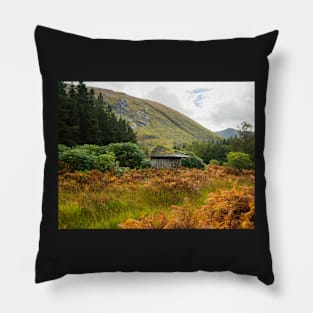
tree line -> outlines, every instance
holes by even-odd
[[[93,89],[88,90],[85,84],[81,81],[76,85],[72,84],[69,86],[63,82],[58,82],[58,140],[59,144],[64,144],[68,146],[73,146],[81,144],[88,144],[105,145],[116,142],[136,142],[136,135],[126,120],[119,118],[114,114],[110,105],[104,101],[102,93],[96,95]]]
[[[255,159],[255,137],[254,132],[251,131],[252,127],[248,122],[242,122],[238,128],[237,132],[237,136],[228,138],[214,140],[207,142],[199,142],[199,141],[186,144],[174,145],[174,149],[178,151],[182,151],[190,154],[194,154],[201,158],[205,163],[209,164],[212,160],[216,160],[220,165],[228,161],[227,156],[229,152],[239,152],[247,154],[252,162],[254,163]]]

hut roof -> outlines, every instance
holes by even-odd
[[[173,159],[182,158],[188,158],[189,156],[190,155],[182,154],[176,153],[178,154],[174,154],[160,155],[152,155],[151,158],[166,159],[170,159],[175,158]]]

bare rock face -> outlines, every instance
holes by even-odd
[[[148,126],[150,122],[149,119],[149,112],[148,114],[147,110],[141,110],[136,112],[137,122],[136,120],[137,125],[143,127]]]
[[[122,114],[126,114],[127,102],[124,98],[120,98],[120,99],[117,104],[116,109],[117,113]]]

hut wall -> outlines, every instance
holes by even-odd
[[[151,161],[151,167],[154,168],[160,169],[161,168],[177,168],[181,166],[181,159],[179,158],[152,158]]]

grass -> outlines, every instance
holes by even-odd
[[[125,173],[123,177],[118,177],[109,172],[103,173],[97,171],[66,173],[59,175],[59,207],[58,216],[60,229],[116,229],[121,227],[125,221],[138,221],[144,216],[157,216],[161,212],[165,219],[173,214],[173,206],[183,207],[188,200],[188,206],[195,210],[205,204],[208,195],[213,194],[221,190],[230,190],[235,184],[241,187],[254,185],[254,175],[252,171],[238,172],[232,170],[228,173],[222,166],[209,166],[206,170],[187,169],[169,170],[157,170],[153,169],[133,170]]]

